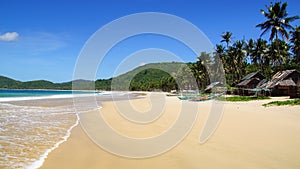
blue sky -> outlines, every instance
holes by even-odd
[[[234,39],[241,39],[258,38],[261,32],[258,28],[254,28],[255,25],[264,21],[264,17],[260,14],[260,9],[264,9],[265,5],[270,3],[270,1],[262,0],[242,1],[236,0],[229,0],[225,1],[219,0],[204,1],[196,0],[131,0],[71,1],[49,0],[42,1],[34,0],[19,1],[15,0],[1,0],[0,4],[1,8],[0,13],[0,75],[6,76],[23,81],[42,79],[49,80],[55,82],[63,82],[72,80],[73,73],[77,58],[83,46],[92,34],[106,24],[114,20],[127,15],[142,12],[160,12],[167,13],[178,16],[187,20],[195,25],[202,30],[214,45],[220,42],[220,36],[224,31],[229,31],[233,32]],[[110,52],[110,56],[106,57],[101,65],[97,74],[97,78],[107,78],[111,77],[116,67],[126,56],[131,54],[137,50],[141,50],[145,48],[159,48],[171,51],[182,58],[186,61],[191,61],[195,60],[196,55],[177,42],[163,37],[153,36],[144,37],[137,36],[134,40],[128,40],[127,44],[123,42]],[[288,11],[290,15],[300,15],[300,0],[288,0]],[[300,25],[300,21],[296,21],[292,25]]]

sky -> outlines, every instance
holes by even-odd
[[[230,0],[212,0],[208,1],[194,0],[95,0],[78,1],[44,0],[45,1],[31,0],[22,1],[16,0],[1,0],[0,3],[0,75],[23,81],[37,80],[42,79],[54,82],[66,82],[72,80],[74,71],[78,58],[83,50],[84,46],[93,34],[106,25],[119,18],[136,13],[149,12],[158,12],[170,14],[182,18],[191,23],[201,30],[210,41],[213,46],[220,43],[222,32],[229,31],[233,33],[234,40],[254,38],[258,38],[261,31],[254,26],[266,20],[260,12],[260,9],[265,9],[265,5],[272,1],[266,0],[254,0],[250,1]],[[166,61],[161,57],[165,54],[167,59],[169,54],[175,55],[185,62],[195,61],[198,54],[194,52],[178,40],[163,36],[152,34],[145,34],[128,38],[118,43],[105,55],[95,74],[95,78],[108,78],[123,73],[116,71],[121,64],[123,72],[132,69],[137,65],[142,65],[152,61],[156,56],[147,60],[140,59],[132,59],[136,61],[136,65],[123,65],[125,58],[138,54],[147,56],[147,49],[161,49],[153,52],[162,58],[156,60]],[[300,15],[300,0],[288,0],[288,5],[287,10],[290,16]],[[294,21],[292,25],[300,25],[300,21]],[[124,31],[125,27],[120,27],[118,31]]]

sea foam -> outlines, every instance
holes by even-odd
[[[44,154],[37,160],[24,168],[29,169],[36,169],[41,167],[45,161],[46,157],[47,158],[49,154],[50,153],[55,149],[59,147],[59,145],[66,141],[68,141],[66,140],[70,137],[71,133],[71,130],[79,124],[78,116],[77,115],[77,119],[75,124],[70,127],[67,131],[66,135],[62,138],[64,139],[58,142],[52,147],[51,148],[46,150]]]

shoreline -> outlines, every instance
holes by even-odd
[[[33,98],[28,97],[24,98],[25,100],[18,98],[14,100],[7,100],[4,102],[0,102],[0,104],[10,106],[16,106],[16,109],[28,109],[35,108],[44,109],[47,113],[47,109],[52,109],[58,111],[62,111],[58,113],[65,114],[64,111],[68,109],[69,113],[74,114],[74,122],[66,130],[65,134],[60,136],[56,138],[58,142],[56,142],[50,147],[44,150],[40,151],[41,155],[34,161],[26,164],[26,161],[24,164],[20,163],[19,164],[26,168],[38,168],[42,166],[46,158],[48,157],[49,153],[56,149],[70,137],[71,131],[74,127],[78,126],[79,122],[78,113],[84,113],[84,112],[96,109],[92,107],[88,107],[77,109],[76,108],[76,112],[70,110],[75,108],[73,104],[82,104],[86,105],[93,98],[97,98],[94,100],[100,104],[96,106],[98,110],[100,108],[99,105],[103,102],[108,101],[112,99],[111,93],[105,96],[97,95],[94,97],[89,97],[86,95],[77,97],[72,95],[68,95],[70,97],[65,97],[66,95],[57,95],[49,97],[48,96],[44,97],[31,97]],[[122,94],[117,94],[116,99],[129,99],[121,93]],[[6,161],[2,161],[4,165]],[[132,98],[137,97],[133,96]]]
[[[91,93],[92,91],[73,90],[43,90],[42,88],[42,91],[68,91],[83,92],[87,92],[85,93],[81,93],[59,94],[46,95],[36,96],[22,96],[4,97],[0,97],[0,103],[10,102],[25,101],[43,100],[54,99],[71,99],[89,97],[110,96],[113,94],[137,94],[146,93],[144,92],[139,93],[137,92],[115,92],[109,91],[105,92],[101,91],[93,91],[96,93]],[[34,90],[39,91],[39,89],[36,89]],[[29,92],[31,90],[30,88]],[[14,88],[13,90],[15,90]],[[21,90],[23,90],[22,88]]]
[[[54,92],[73,92],[71,93],[58,94],[52,93],[54,94],[34,95],[12,96],[8,96],[0,97],[0,103],[3,102],[23,101],[37,100],[46,99],[60,99],[71,98],[82,97],[93,96],[91,95],[97,96],[95,95],[100,93],[99,92],[91,93],[91,91],[70,90],[63,90],[43,89],[5,89],[4,91],[28,91]],[[72,93],[74,92],[83,92],[81,93]],[[0,89],[1,90],[3,91],[3,90],[4,89]]]
[[[246,102],[226,102],[224,109],[224,113],[221,122],[213,136],[205,144],[199,144],[198,137],[211,107],[212,101],[195,103],[200,105],[201,111],[193,128],[186,138],[177,146],[163,154],[151,158],[139,159],[135,159],[125,158],[111,154],[101,148],[91,140],[83,130],[81,125],[78,125],[72,129],[70,137],[56,149],[50,153],[41,168],[43,169],[54,168],[62,168],[119,169],[158,168],[174,169],[185,168],[222,168],[226,169],[235,168],[296,168],[300,167],[299,159],[300,153],[299,137],[300,124],[298,123],[300,116],[297,112],[299,106],[270,107],[266,108],[261,105],[277,99],[272,98],[271,100],[265,100]],[[143,138],[152,136],[165,130],[172,122],[177,117],[170,112],[178,108],[176,106],[180,101],[173,97],[167,97],[166,100],[167,105],[165,114],[156,123],[147,127],[143,126],[136,128],[137,124],[132,124],[127,121],[122,121],[121,117],[117,115],[112,102],[103,102],[103,108],[98,113],[103,114],[109,124],[117,131],[131,137],[139,137]],[[140,108],[150,108],[147,99],[131,100],[130,103]],[[276,98],[282,100],[287,98]],[[92,117],[87,114],[87,118]]]
[[[38,168],[42,167],[45,161],[48,157],[49,154],[56,149],[59,148],[60,145],[68,140],[71,135],[71,133],[73,129],[74,128],[79,125],[79,120],[77,115],[76,117],[77,119],[74,125],[71,126],[67,131],[66,135],[61,138],[64,140],[61,140],[54,145],[50,148],[45,151],[40,158],[27,166],[25,168],[29,169],[34,168]]]

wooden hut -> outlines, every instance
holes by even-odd
[[[261,88],[266,88],[270,90],[272,96],[290,96],[291,98],[300,97],[300,92],[299,94],[300,88],[300,72],[294,69],[293,70],[289,70],[281,71],[277,72],[272,78],[272,79],[265,84],[260,87]]]
[[[243,95],[250,95],[256,93],[251,90],[252,89],[253,89],[265,82],[266,82],[265,77],[258,72],[254,72],[245,76],[241,81],[241,82],[236,85],[237,89],[238,87],[238,93],[236,94]]]

